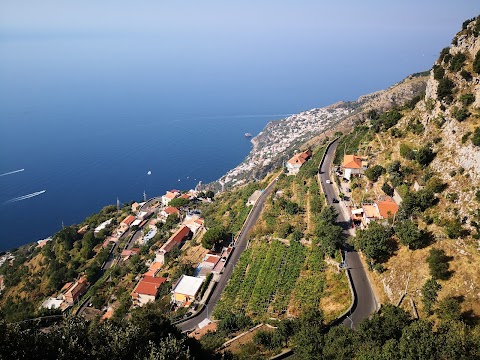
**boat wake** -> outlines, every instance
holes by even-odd
[[[1,174],[0,173],[0,177],[1,177],[17,173],[22,172],[26,169],[18,169],[20,170],[16,170],[14,171],[8,172]]]
[[[46,190],[42,190],[42,191],[35,192],[33,193],[18,197],[14,198],[4,202],[4,204],[7,204],[16,202],[28,199],[42,194],[46,192]]]

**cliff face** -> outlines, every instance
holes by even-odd
[[[335,131],[340,131],[344,133],[350,129],[354,123],[364,120],[369,109],[376,109],[382,111],[387,110],[395,106],[400,106],[413,97],[422,94],[425,90],[427,77],[423,74],[413,75],[385,90],[362,96],[358,100],[350,102],[339,102],[326,107],[308,110],[281,120],[270,122],[257,136],[252,139],[253,147],[251,151],[244,161],[215,182],[207,185],[208,188],[218,190],[222,188],[227,188],[242,184],[253,179],[260,179],[273,169],[281,166],[293,155],[295,151],[318,141],[318,136],[324,134],[331,134]]]
[[[473,63],[480,50],[480,38],[474,31],[477,22],[472,21],[466,28],[456,35],[450,48],[444,49],[440,57],[436,62],[432,70],[427,84],[425,101],[418,105],[418,114],[425,126],[440,119],[444,123],[441,127],[440,137],[444,140],[432,165],[446,179],[449,172],[462,167],[474,181],[480,180],[480,147],[473,144],[470,138],[479,124],[478,119],[480,103],[480,75],[473,70]],[[443,96],[441,85],[450,79],[453,86],[451,96]],[[428,126],[426,136],[435,131]],[[463,64],[458,59],[464,58]],[[439,75],[444,72],[443,76]]]

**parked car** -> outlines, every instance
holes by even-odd
[[[339,203],[339,200],[335,199],[337,198],[332,198],[332,202],[335,203]]]
[[[331,184],[331,180],[327,179],[326,182],[327,184]]]

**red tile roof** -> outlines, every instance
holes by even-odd
[[[361,158],[354,155],[345,155],[344,158],[342,165],[343,168],[360,169],[362,168],[362,160]]]
[[[179,213],[179,210],[177,208],[173,207],[166,207],[163,211],[169,215],[175,213]]]
[[[130,215],[126,217],[121,223],[125,224],[129,226],[132,224],[135,219],[136,218],[132,215]]]
[[[394,216],[398,210],[398,205],[389,197],[388,196],[385,200],[376,202],[380,214],[384,219]]]
[[[158,277],[146,276],[142,278],[133,291],[132,294],[134,294],[134,293],[147,295],[156,296],[159,288],[161,284],[165,282],[167,279],[162,277]]]
[[[288,161],[289,164],[294,165],[302,165],[311,157],[312,153],[310,150],[307,150],[303,152],[295,155],[289,160]]]
[[[167,253],[172,249],[180,244],[185,238],[189,236],[191,232],[189,228],[187,226],[183,225],[182,227],[173,234],[161,248],[160,250],[162,250],[166,253]]]

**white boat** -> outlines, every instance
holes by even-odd
[[[252,137],[252,134],[248,132],[246,134],[245,132],[245,137]]]

